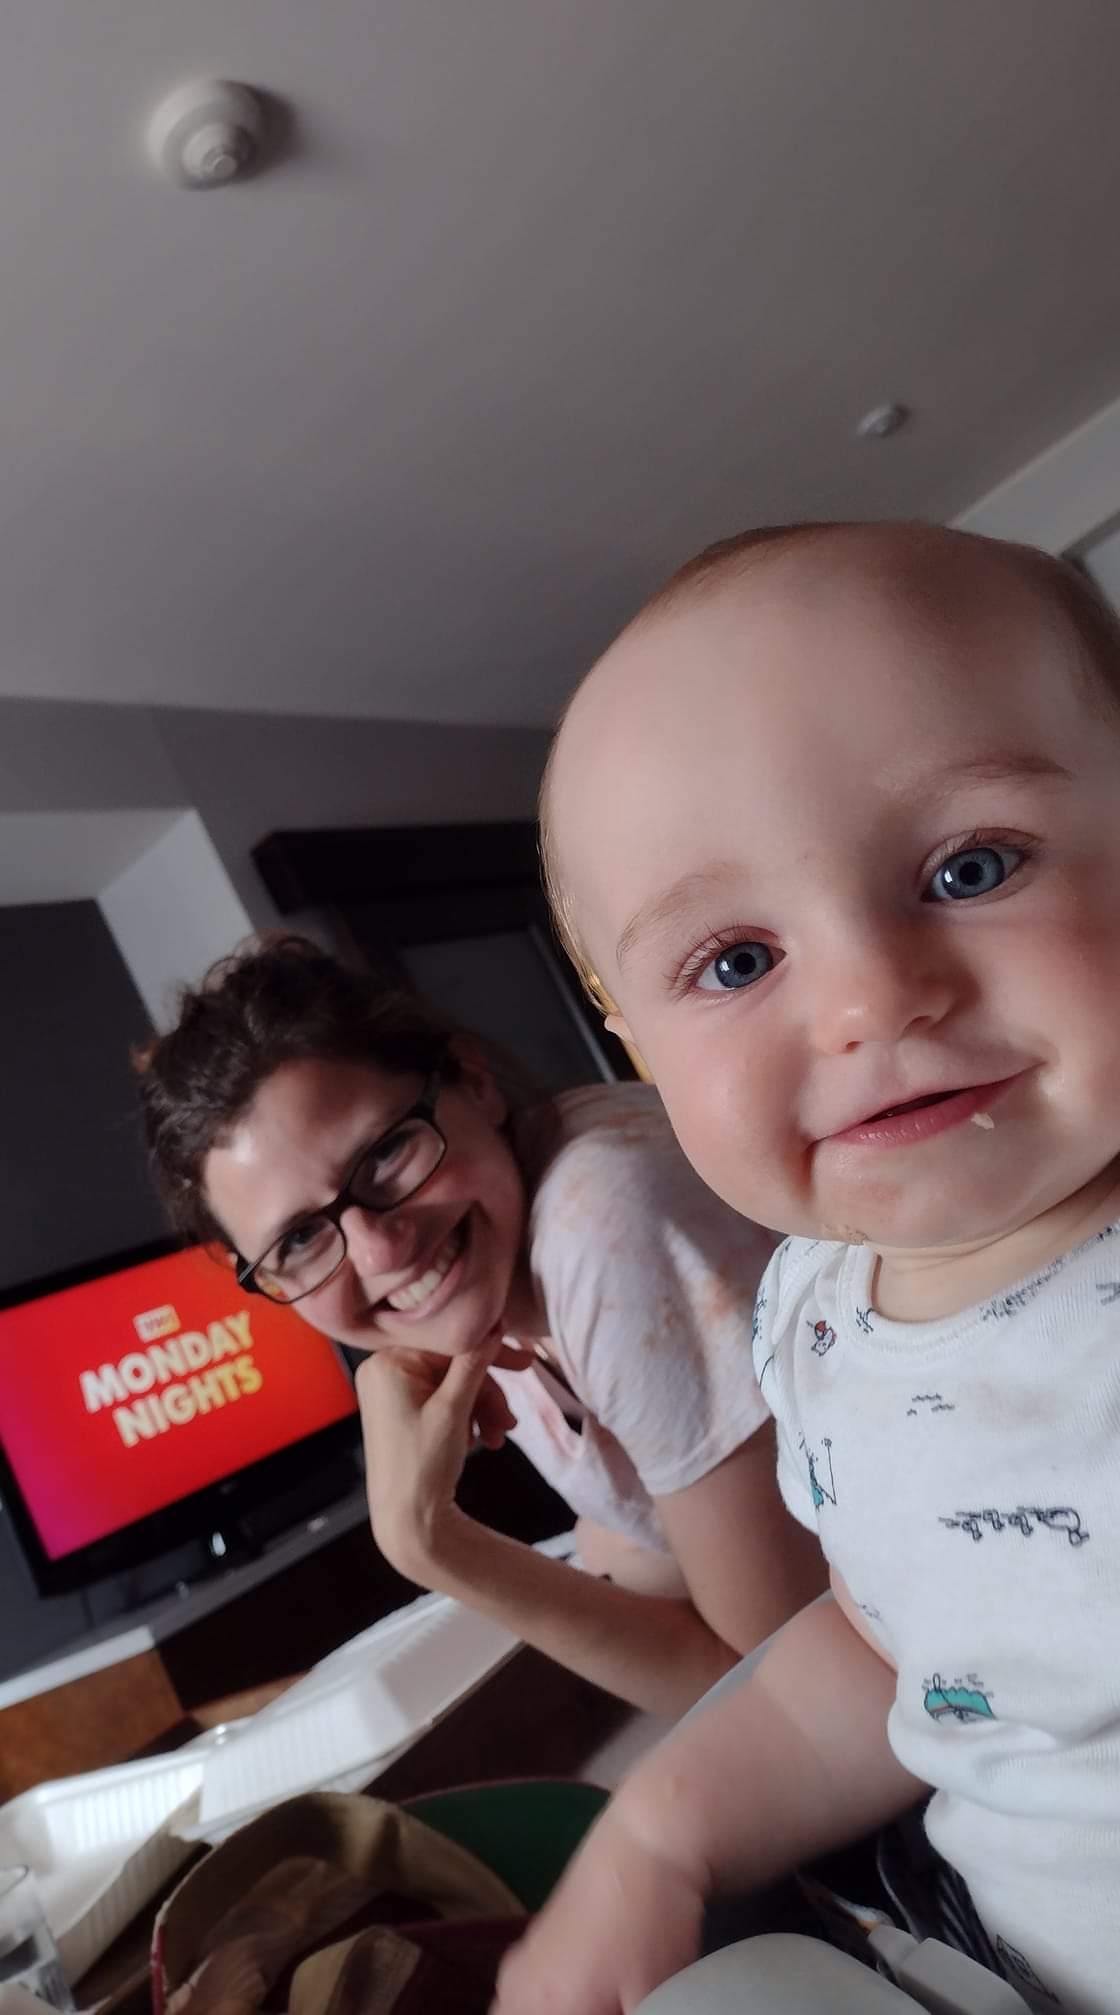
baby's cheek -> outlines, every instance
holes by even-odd
[[[745,1087],[711,1058],[694,1057],[688,1064],[653,1073],[683,1151],[702,1179],[733,1208],[757,1221],[783,1227],[789,1215],[786,1200],[797,1185],[797,1157],[791,1128],[782,1124],[778,1103],[758,1088]]]

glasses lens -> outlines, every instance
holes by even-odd
[[[376,1211],[387,1211],[404,1201],[431,1175],[443,1156],[444,1144],[441,1136],[427,1121],[418,1118],[407,1121],[373,1146],[355,1171],[349,1188],[356,1202]]]
[[[260,1291],[277,1302],[289,1302],[311,1292],[324,1283],[340,1264],[345,1252],[343,1234],[328,1218],[315,1216],[301,1221],[281,1237],[258,1264],[253,1278]]]

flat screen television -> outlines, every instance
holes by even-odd
[[[0,1490],[40,1593],[63,1592],[133,1567],[189,1540],[237,1528],[238,1520],[358,1445],[357,1413],[352,1383],[332,1344],[289,1310],[239,1289],[233,1274],[202,1250],[159,1245],[0,1293]]]

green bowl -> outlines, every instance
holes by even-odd
[[[513,1780],[424,1795],[404,1802],[406,1810],[477,1857],[506,1883],[530,1913],[543,1905],[598,1814],[608,1802],[608,1793],[592,1785],[564,1780]]]

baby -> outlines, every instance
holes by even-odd
[[[544,805],[546,863],[562,928],[624,1035],[646,1058],[687,1155],[722,1198],[789,1237],[764,1277],[754,1321],[756,1368],[779,1427],[779,1483],[790,1511],[819,1532],[836,1596],[787,1625],[745,1686],[670,1738],[632,1775],[501,1979],[500,2015],[617,2015],[694,1956],[706,1896],[757,1885],[893,1818],[931,1788],[929,1839],[961,1878],[1005,1970],[1031,2008],[1104,2015],[1120,2006],[1120,823],[1120,625],[1077,571],[1036,552],[926,526],[802,526],[733,539],[688,565],[625,631],[576,694],[551,758]]]

